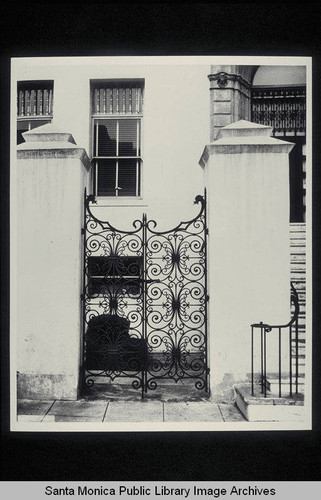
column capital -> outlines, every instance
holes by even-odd
[[[216,88],[224,89],[227,88],[235,88],[235,83],[245,87],[245,88],[250,89],[251,87],[249,83],[239,74],[231,74],[224,71],[220,71],[217,73],[208,75],[209,80],[211,83],[211,89]]]
[[[247,65],[211,65],[211,73],[208,77],[215,87],[215,81],[219,87],[223,88],[230,82],[238,82],[246,87],[250,88],[252,83],[253,77],[255,73],[259,66]]]

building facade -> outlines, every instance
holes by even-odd
[[[19,398],[40,399],[76,399],[99,384],[105,387],[122,377],[137,390],[138,397],[146,397],[164,383],[182,384],[217,401],[235,398],[235,387],[252,382],[264,398],[275,382],[279,390],[291,392],[290,397],[302,392],[297,379],[303,380],[305,352],[305,269],[304,265],[305,185],[305,64],[288,66],[212,65],[196,59],[77,58],[13,60],[13,104],[17,118],[12,120],[13,138],[17,137],[17,160],[11,168],[17,230],[14,305],[13,335],[16,340],[17,392]],[[291,321],[290,280],[298,290],[300,307],[299,326],[294,334],[269,335],[266,344],[250,328],[258,323],[286,328]]]

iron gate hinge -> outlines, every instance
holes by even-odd
[[[84,294],[80,294],[80,298],[82,302],[84,299]]]
[[[81,234],[84,235],[85,233],[85,229],[83,228],[81,228]]]
[[[207,228],[205,228],[205,234],[208,235],[209,233],[209,229]]]
[[[208,296],[207,294],[205,298],[206,300],[206,302],[208,302],[210,298],[209,294]]]

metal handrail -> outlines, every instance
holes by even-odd
[[[278,369],[279,393],[279,397],[282,397],[281,384],[281,370],[282,366],[281,355],[281,348],[282,330],[288,329],[289,333],[289,362],[290,396],[291,398],[293,393],[292,388],[292,380],[293,376],[292,369],[292,345],[293,337],[292,333],[294,327],[295,337],[295,381],[296,393],[298,393],[298,318],[300,310],[299,305],[298,294],[291,282],[291,304],[294,305],[294,312],[289,322],[285,324],[277,325],[272,325],[261,322],[251,324],[251,383],[252,397],[254,394],[254,335],[255,329],[260,329],[260,341],[261,361],[260,366],[261,392],[266,398],[267,388],[267,380],[266,376],[267,368],[267,357],[266,334],[274,330],[278,330],[278,354],[279,358]]]

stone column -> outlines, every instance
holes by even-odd
[[[252,66],[243,66],[227,65],[219,66],[211,66],[211,73],[208,77],[210,81],[210,118],[211,122],[210,131],[210,141],[215,139],[220,128],[242,119],[250,120],[251,116],[250,102],[251,92],[251,85],[252,77],[256,67]]]
[[[33,399],[77,399],[81,356],[81,305],[80,296],[82,288],[82,238],[84,189],[90,166],[89,160],[84,149],[76,145],[71,134],[60,132],[50,124],[24,133],[25,142],[17,147],[17,259],[16,328],[18,397]]]
[[[208,279],[210,300],[209,304],[210,374],[212,394],[222,397],[230,394],[234,382],[246,380],[251,368],[250,359],[250,323],[262,321],[272,324],[284,324],[290,320],[290,260],[289,237],[289,153],[293,145],[287,142],[271,138],[272,128],[244,121],[240,121],[220,129],[216,140],[205,147],[200,163],[205,172],[205,183],[208,195],[208,212],[209,244],[208,248],[209,274]]]

